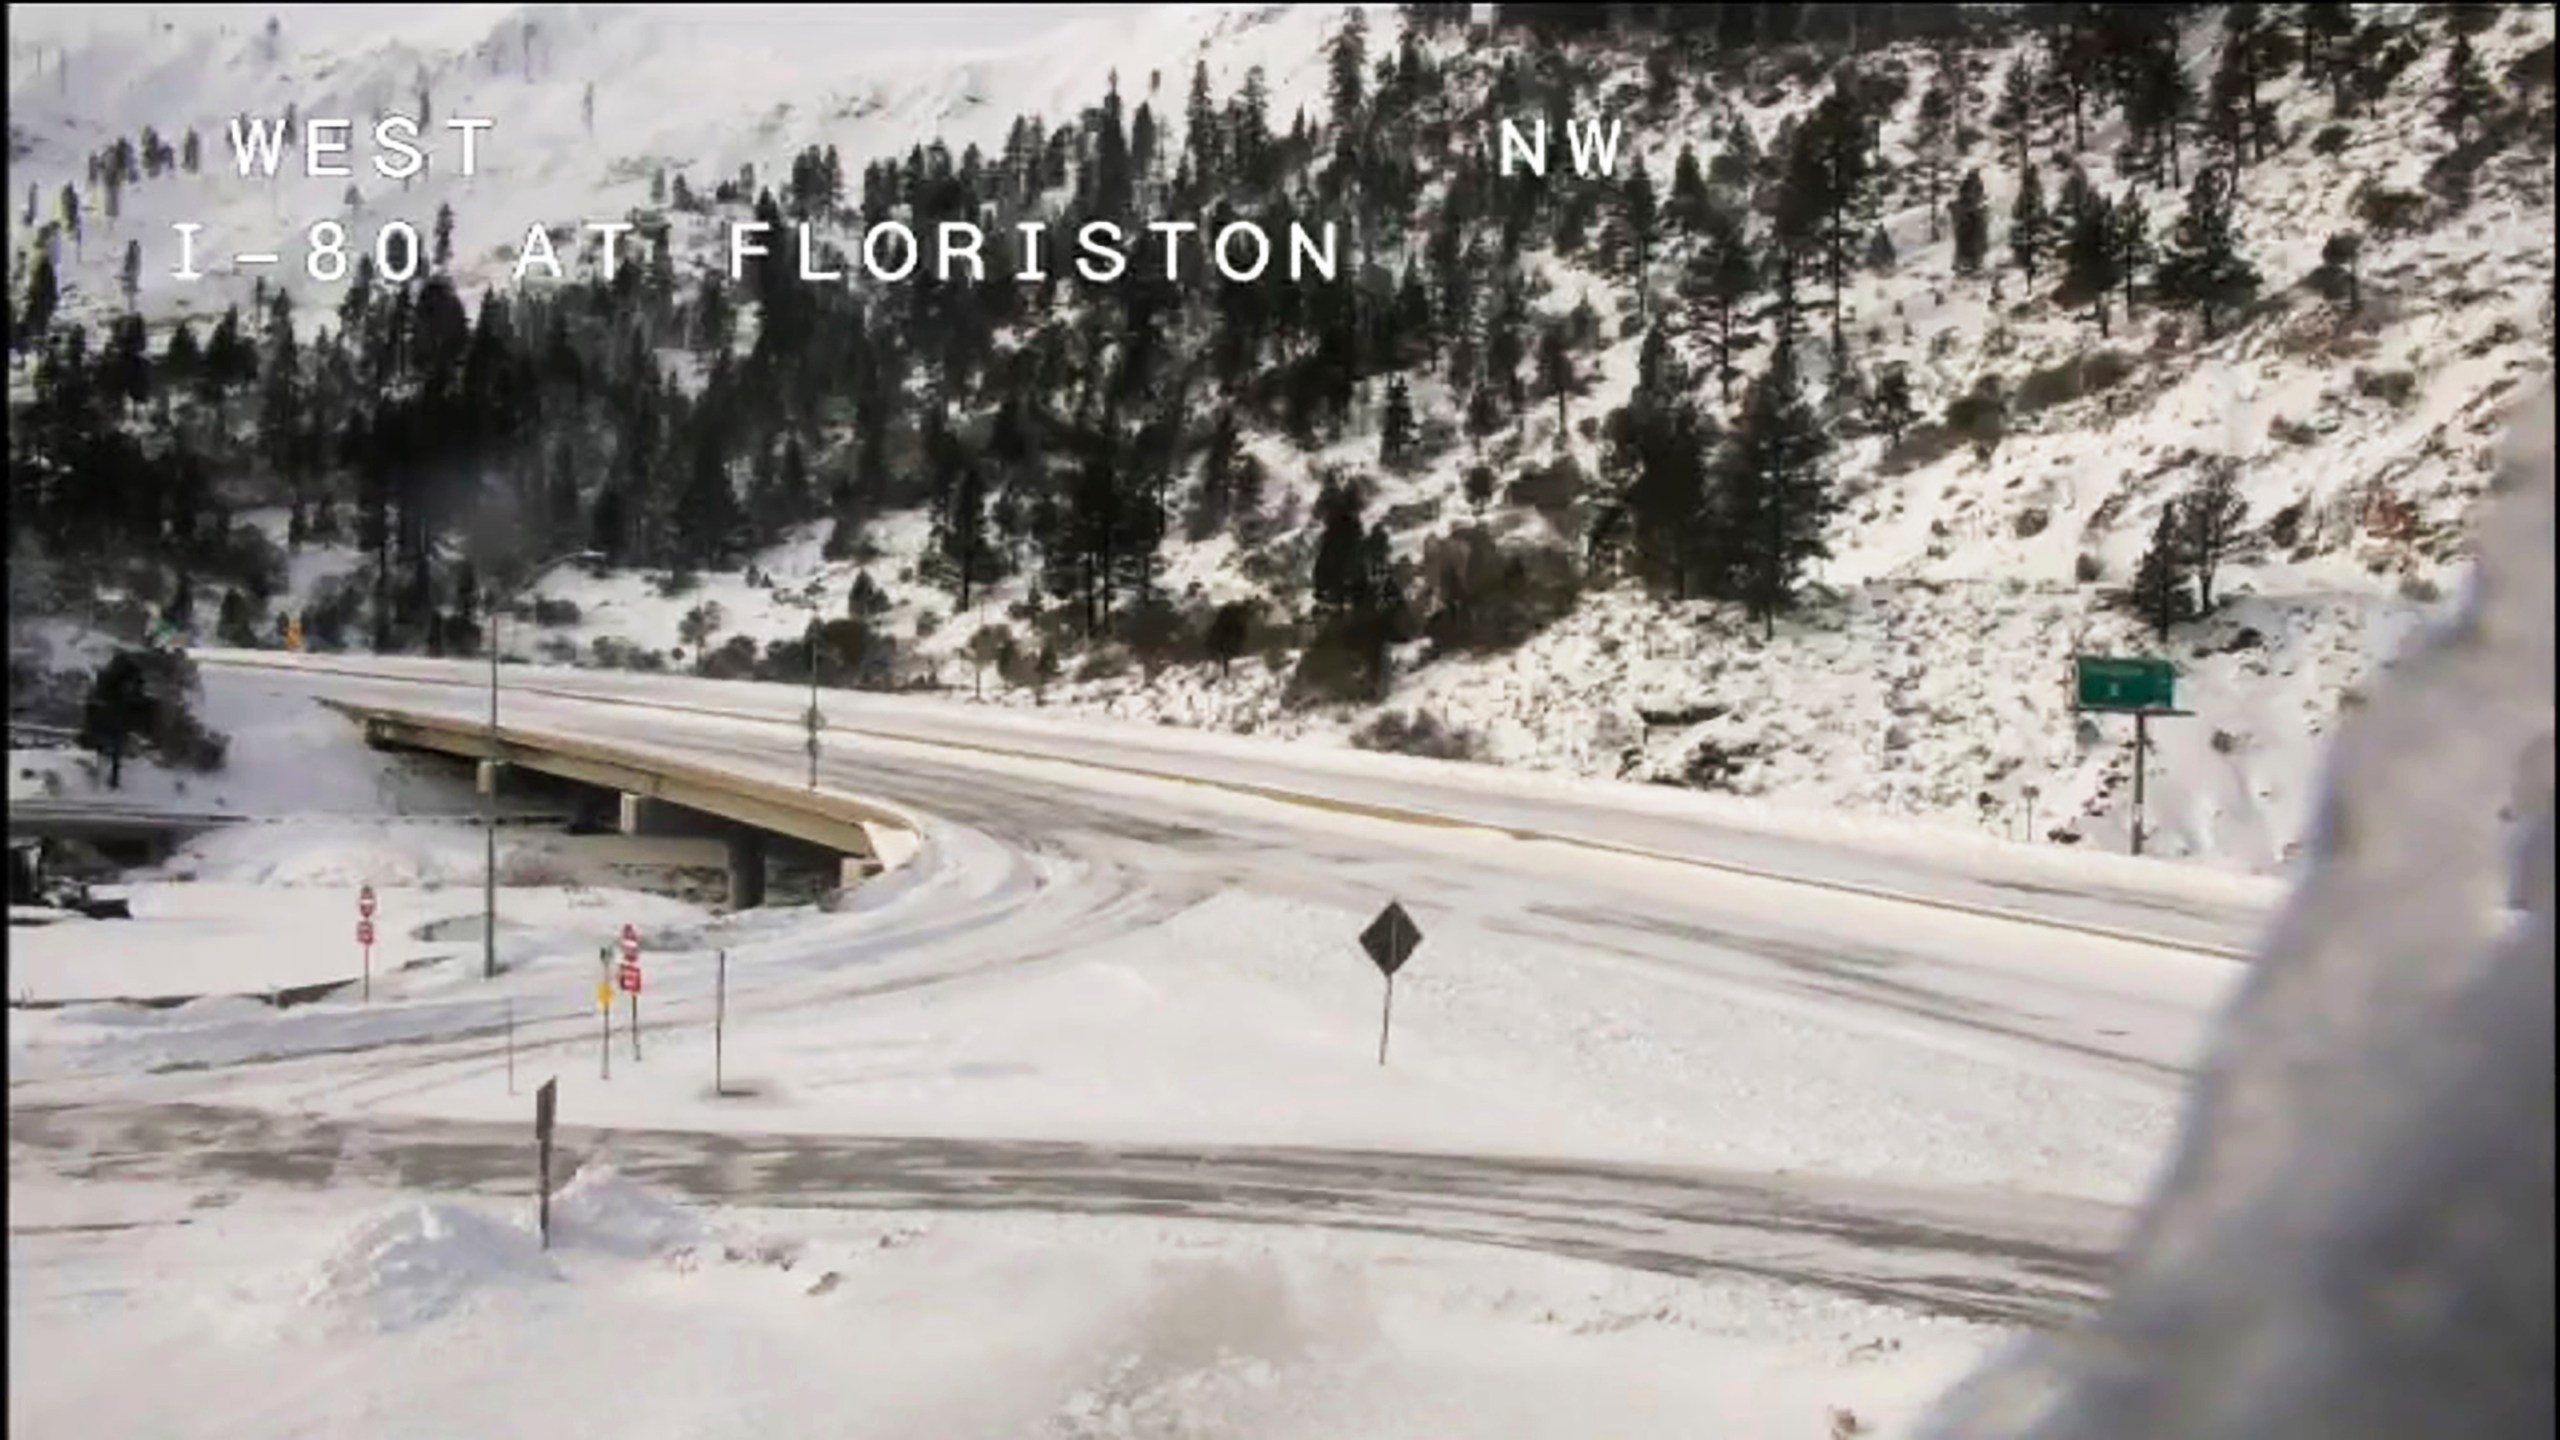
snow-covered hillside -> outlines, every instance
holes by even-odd
[[[2323,741],[2340,707],[2461,582],[2466,521],[2506,408],[2549,363],[2553,223],[2548,135],[2491,157],[2461,208],[2431,197],[2430,177],[2455,141],[2434,119],[2445,19],[2426,7],[2379,6],[2428,45],[2367,112],[2333,122],[2327,90],[2294,69],[2266,88],[2281,146],[2238,174],[2240,247],[2265,281],[2254,310],[2215,339],[2148,306],[2101,338],[2080,313],[2028,296],[2005,261],[2015,174],[1985,122],[2009,65],[2034,44],[1970,51],[1962,121],[1985,132],[1959,162],[1987,184],[1995,281],[1953,277],[1952,234],[1907,180],[1888,186],[1880,216],[1893,261],[1852,277],[1843,325],[1861,373],[1907,366],[1924,441],[1844,431],[1834,464],[1848,498],[1811,598],[1766,640],[1725,606],[1660,604],[1630,585],[1588,593],[1568,617],[1511,653],[1452,658],[1407,645],[1385,712],[1426,715],[1491,761],[1725,788],[1783,803],[1883,811],[2115,850],[2128,844],[2130,722],[2072,716],[2066,686],[2073,653],[2160,653],[2179,665],[2182,718],[2153,725],[2147,849],[2257,871],[2283,867],[2302,835]],[[1152,7],[1062,23],[974,58],[882,53],[844,22],[794,10],[735,25],[639,9],[487,5],[402,11],[399,25],[297,8],[273,38],[247,13],[103,12],[11,50],[12,150],[41,222],[90,152],[146,125],[205,133],[205,173],[154,176],[64,252],[73,313],[114,311],[125,238],[146,247],[139,304],[160,321],[246,302],[256,271],[174,281],[173,221],[202,222],[199,255],[277,248],[306,326],[327,322],[337,289],[297,275],[305,226],[336,217],[361,240],[395,215],[426,231],[449,201],[463,290],[503,282],[527,226],[620,218],[648,206],[653,175],[778,174],[803,146],[838,145],[850,170],[929,138],[996,149],[1017,114],[1065,123],[1116,83],[1176,126],[1195,59],[1224,96],[1261,67],[1276,123],[1325,113],[1325,42],[1342,17],[1336,6]],[[1027,596],[1022,577],[972,595],[969,615],[916,575],[926,518],[902,513],[869,526],[875,558],[827,560],[821,523],[755,558],[755,577],[714,574],[672,597],[642,574],[548,576],[538,592],[577,605],[577,620],[504,642],[524,656],[594,660],[600,641],[673,652],[685,613],[716,600],[723,639],[795,639],[867,573],[892,604],[879,623],[913,647],[910,675],[999,703],[1059,705],[1341,744],[1377,725],[1379,710],[1288,707],[1284,655],[1159,671],[1086,656],[1037,693],[976,672],[968,642]],[[1393,515],[1400,557],[1473,518],[1459,478],[1483,459],[1510,475],[1562,453],[1597,475],[1599,444],[1581,427],[1626,401],[1642,337],[1612,279],[1538,251],[1541,314],[1594,306],[1605,338],[1565,424],[1535,405],[1517,431],[1459,444],[1416,474],[1379,476],[1371,513]],[[228,170],[221,123],[235,113],[373,116],[424,88],[437,115],[492,119],[468,178],[449,134],[420,181],[309,179],[243,181]],[[2127,583],[2162,507],[2228,456],[2260,554],[2225,568],[2222,609],[2159,643],[2106,597]],[[1739,86],[1684,85],[1667,118],[1630,132],[1658,184],[1684,143],[1709,163],[1742,125],[1764,150],[1821,92],[1772,59]],[[1167,587],[1211,601],[1257,594],[1275,557],[1305,567],[1311,526],[1281,524],[1261,555],[1228,536],[1166,544]],[[1255,435],[1274,515],[1305,517],[1327,465],[1375,469],[1383,387],[1366,387],[1347,438],[1313,454]],[[2516,105],[2548,106],[2553,15],[2515,6],[2473,41],[2488,72]],[[1888,165],[1907,170],[1933,52],[1893,46],[1868,59],[1911,80],[1880,135]],[[2179,192],[2137,189],[2113,170],[2123,124],[2101,110],[2078,157],[2101,192],[2142,194],[2158,235],[2176,220]],[[1988,378],[2009,396],[2005,436],[1981,451],[1931,423]],[[2356,314],[2311,283],[2331,234],[2365,230]],[[1497,529],[1579,545],[1545,513],[1503,503],[1487,515]],[[1491,66],[1449,34],[1429,41],[1457,84],[1482,85]],[[304,553],[286,607],[361,558]],[[1454,422],[1460,401],[1428,378],[1413,390],[1424,424]],[[2219,12],[2190,27],[2190,69],[2210,74]],[[2377,229],[2371,219],[2398,192],[2418,197],[2419,223]],[[1643,60],[1627,53],[1596,93],[1645,84]],[[2069,138],[2048,136],[2037,155],[2053,190]],[[1391,47],[1396,13],[1372,6],[1373,54]],[[29,245],[26,210],[10,205],[13,256]]]

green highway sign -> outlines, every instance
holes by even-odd
[[[2175,674],[2170,662],[2158,659],[2075,656],[2074,709],[2123,712],[2153,712],[2174,710],[2173,693]]]

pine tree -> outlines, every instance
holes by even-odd
[[[715,436],[707,431],[692,445],[692,462],[676,501],[675,520],[679,559],[692,568],[714,569],[723,566],[735,552],[744,520],[727,462]]]
[[[1879,377],[1869,402],[1869,422],[1887,435],[1889,443],[1897,448],[1916,415],[1908,370],[1905,366],[1895,365],[1885,369]]]
[[[2194,83],[2182,60],[2180,23],[2177,11],[2164,9],[2158,12],[2156,26],[2144,36],[2128,64],[2124,113],[2130,136],[2125,174],[2149,184],[2183,185],[2180,136],[2195,112],[2197,100]]]
[[[2242,555],[2246,501],[2238,491],[2237,462],[2226,456],[2211,462],[2202,478],[2177,509],[2176,536],[2183,565],[2196,582],[2197,614],[2211,614],[2215,606],[2215,581],[2221,567]]]
[[[1749,614],[1762,623],[1764,639],[1774,638],[1774,616],[1791,603],[1804,566],[1830,554],[1825,534],[1839,503],[1827,472],[1827,438],[1801,391],[1792,339],[1782,334],[1767,370],[1753,382],[1738,429],[1721,468],[1723,521],[1735,550],[1734,588]]]
[[[2330,88],[2333,114],[2343,117],[2351,113],[2358,67],[2354,43],[2356,20],[2353,6],[2341,0],[2310,0],[2299,7],[2298,22],[2302,33],[2305,64],[2312,79]]]
[[[2054,7],[2061,13],[2045,32],[2045,61],[2036,89],[2041,108],[2068,120],[2074,152],[2086,150],[2085,119],[2091,93],[2098,81],[2102,57],[2094,6],[2066,5]]]
[[[1541,328],[1537,345],[1536,363],[1538,390],[1541,397],[1554,400],[1557,408],[1559,444],[1567,432],[1569,400],[1582,393],[1583,384],[1574,362],[1570,342],[1562,325],[1550,323]]]
[[[1694,237],[1702,227],[1711,201],[1694,147],[1684,140],[1676,158],[1667,217],[1683,234]]]
[[[2220,318],[2255,295],[2261,277],[2239,253],[2239,233],[2231,202],[2228,172],[2220,167],[2202,169],[2192,185],[2169,252],[2159,269],[2158,284],[2164,296],[2198,309],[2207,339],[2218,335]]]
[[[2125,598],[2129,607],[2154,629],[2156,636],[2165,643],[2175,625],[2193,617],[2194,607],[2186,561],[2186,546],[2180,505],[2174,500],[2164,505],[2149,542],[2137,565],[2135,575]]]
[[[1991,124],[2011,152],[2014,166],[2023,173],[2032,163],[2031,150],[2036,132],[2035,82],[2031,62],[2021,57],[2013,61],[2004,78],[2001,96],[1991,116]]]
[[[2105,197],[2092,194],[2077,203],[2064,246],[2064,288],[2072,295],[2085,298],[2103,338],[2111,334],[2111,297],[2122,281],[2121,229],[2112,204]]]
[[[1361,516],[1362,503],[1357,484],[1343,484],[1329,478],[1322,484],[1316,504],[1319,531],[1310,580],[1311,597],[1319,607],[1336,611],[1363,609],[1370,599],[1366,570],[1361,552],[1364,538]]]
[[[142,262],[139,239],[129,239],[122,262],[119,279],[119,288],[128,309],[136,305]]]
[[[1929,242],[1936,243],[1941,237],[1941,213],[1944,207],[1944,191],[1954,136],[1954,98],[1948,86],[1950,77],[1944,71],[1923,95],[1919,104],[1913,139],[1914,160],[1926,204]]]
[[[1702,336],[1718,379],[1720,404],[1731,406],[1736,357],[1756,342],[1756,330],[1749,320],[1744,306],[1760,288],[1759,271],[1749,246],[1742,216],[1720,206],[1712,206],[1707,212],[1683,287],[1696,333]]]
[[[1212,96],[1205,60],[1196,61],[1185,116],[1185,151],[1195,183],[1205,192],[1214,193],[1221,188],[1224,175],[1224,148],[1221,143],[1219,113]]]
[[[2013,256],[2023,272],[2031,295],[2035,284],[2038,264],[2049,242],[2051,221],[2045,206],[2041,178],[2036,166],[2029,164],[2023,172],[2020,186],[2012,206],[2010,237]]]
[[[2136,317],[2136,299],[2144,276],[2154,270],[2158,257],[2150,236],[2147,209],[2135,193],[2129,190],[2114,207],[2115,230],[2114,241],[2116,275],[2128,323]]]
[[[1333,120],[1337,129],[1348,129],[1356,123],[1364,102],[1363,86],[1367,68],[1366,47],[1367,22],[1364,9],[1356,5],[1346,7],[1341,25],[1328,47],[1328,90]]]
[[[2485,71],[2474,50],[2469,33],[2457,28],[2452,42],[2437,93],[2437,119],[2454,133],[2457,145],[2468,144],[2473,130],[2493,108],[2496,98]]]
[[[2273,111],[2261,98],[2261,84],[2272,76],[2276,37],[2261,5],[2242,0],[2225,8],[2222,53],[2209,93],[2208,110],[2212,132],[2229,164],[2238,167],[2263,158],[2276,129]]]
[[[1989,234],[1987,196],[1979,171],[1968,170],[1960,184],[1951,208],[1955,271],[1959,276],[1972,277],[1981,273],[1987,252]]]
[[[1389,381],[1381,429],[1380,462],[1387,469],[1401,470],[1413,463],[1416,438],[1416,421],[1408,387],[1402,376],[1396,376]]]
[[[1648,169],[1639,156],[1628,178],[1618,189],[1617,247],[1629,281],[1637,290],[1641,314],[1649,312],[1650,290],[1647,280],[1660,231],[1658,200]]]

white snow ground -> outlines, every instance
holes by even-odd
[[[1825,1436],[1837,1407],[1891,1435],[1990,1340],[1990,1329],[1740,1280],[1697,1281],[1435,1241],[1154,1219],[736,1210],[701,1218],[626,1180],[582,1172],[554,1197],[555,1246],[540,1250],[528,1202],[451,1201],[345,1186],[193,1193],[171,1186],[22,1183],[12,1168],[9,1415],[15,1433],[170,1437],[620,1435],[772,1440],[946,1437],[1621,1435]]]

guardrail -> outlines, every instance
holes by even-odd
[[[326,699],[320,702],[361,725],[370,745],[432,751],[474,760],[487,760],[673,804],[853,856],[884,860],[874,832],[886,830],[917,837],[919,828],[911,818],[871,802],[835,792],[815,791],[578,737],[500,726],[493,747],[489,727],[480,722]]]

